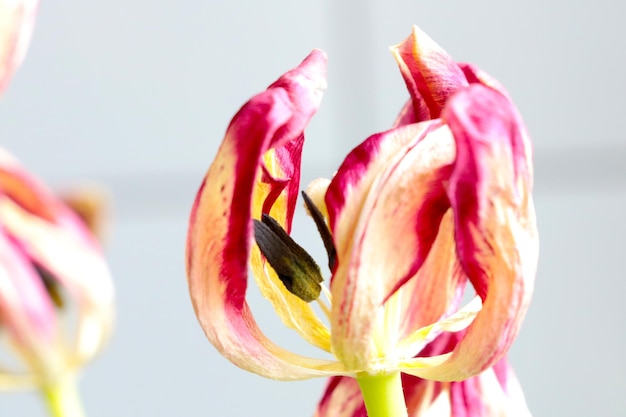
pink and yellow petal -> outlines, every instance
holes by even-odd
[[[353,377],[337,376],[330,378],[315,413],[314,417],[367,417],[367,413],[359,385]]]
[[[293,142],[290,151],[281,153],[274,149],[268,150],[262,158],[262,171],[254,188],[252,203],[252,218],[260,219],[262,213],[268,213],[289,231],[295,206],[295,201],[299,193],[300,161],[303,138],[299,138]],[[294,330],[309,343],[330,353],[330,332],[328,328],[318,317],[311,305],[290,293],[264,258],[257,247],[253,247],[250,260],[253,276],[263,296],[270,301],[276,312],[286,326]]]
[[[21,63],[23,59],[29,44],[33,29],[35,17],[38,5],[38,0],[0,0],[0,94],[2,94],[14,72]]]
[[[196,314],[208,338],[221,354],[243,369],[271,378],[285,380],[300,379],[346,372],[338,362],[313,359],[294,354],[279,347],[264,336],[253,317],[245,300],[248,263],[252,246],[251,220],[263,212],[272,214],[288,231],[298,186],[299,162],[299,148],[305,126],[319,105],[322,89],[325,85],[325,56],[319,51],[314,51],[294,70],[282,77],[266,91],[252,98],[235,116],[228,129],[215,161],[210,168],[199,191],[191,214],[187,244],[187,271],[190,293]],[[279,311],[286,311],[298,303],[287,297],[279,282],[267,281],[264,288]],[[260,255],[252,251],[254,274],[265,276]],[[283,314],[282,319],[298,330],[302,324],[299,319]]]
[[[516,336],[530,300],[536,268],[538,244],[533,205],[530,194],[532,175],[528,139],[519,115],[505,96],[490,88],[475,84],[453,96],[443,115],[454,135],[457,145],[457,157],[453,173],[450,179],[448,194],[455,214],[455,226],[458,255],[464,270],[477,293],[483,301],[483,306],[448,360],[434,367],[427,367],[413,374],[423,377],[444,380],[461,380],[476,374],[497,362],[506,352]]]
[[[401,43],[391,48],[393,54],[403,77],[412,100],[412,105],[415,116],[414,121],[418,122],[438,118],[449,96],[459,88],[467,85],[467,80],[459,67],[443,48],[438,45],[425,33],[415,25],[411,35]]]
[[[448,312],[452,312],[457,309],[461,301],[466,282],[466,277],[459,264],[456,257],[452,211],[448,210],[440,222],[437,236],[424,262],[415,276],[402,286],[398,292],[398,296],[402,298],[400,315],[402,319],[401,337],[406,338],[417,330],[438,321]],[[450,277],[446,280],[442,280],[441,277]]]
[[[366,369],[370,360],[380,357],[398,341],[397,322],[393,334],[376,335],[378,316],[385,313],[381,308],[390,296],[415,275],[426,259],[437,236],[439,224],[449,207],[443,184],[450,172],[451,164],[454,160],[454,146],[449,130],[436,121],[399,128],[382,134],[383,141],[404,143],[393,156],[386,158],[384,166],[370,165],[374,169],[378,168],[369,188],[364,190],[364,198],[354,198],[359,202],[358,222],[351,231],[336,228],[335,233],[338,261],[331,288],[333,299],[333,312],[332,323],[334,352],[347,366],[359,370]],[[431,289],[443,292],[442,299],[449,299],[449,285],[439,285]],[[446,308],[445,304],[436,315],[442,315]],[[394,326],[384,325],[386,333]],[[382,346],[371,341],[384,340]],[[354,203],[350,201],[345,206],[348,210]],[[370,175],[369,171],[362,178]]]

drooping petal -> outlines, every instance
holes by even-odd
[[[350,154],[336,175],[329,188],[326,199],[337,249],[338,264],[331,286],[333,298],[332,331],[334,354],[352,369],[361,370],[366,368],[371,360],[384,354],[373,341],[382,340],[389,346],[397,344],[393,337],[375,337],[377,316],[381,314],[381,306],[396,290],[414,276],[426,259],[437,235],[441,219],[450,206],[442,183],[449,175],[454,156],[454,144],[449,130],[438,121],[434,121],[399,128],[372,137]],[[431,289],[445,293],[442,299],[448,299],[449,286],[442,284]],[[441,315],[447,306],[435,314]],[[448,275],[440,279],[453,279]]]
[[[36,12],[38,5],[38,0],[0,0],[0,95],[5,90],[6,86],[14,72],[21,63],[26,52],[32,34]]]
[[[463,73],[455,61],[451,58],[448,53],[415,25],[411,35],[402,42],[391,49],[407,86],[410,95],[414,116],[410,116],[409,108],[405,105],[395,125],[400,125],[434,119],[439,117],[444,106],[450,95],[459,88],[467,85],[467,81]]]
[[[479,84],[474,84],[452,96],[442,116],[453,132],[457,147],[457,158],[449,184],[448,193],[455,215],[455,230],[458,256],[465,272],[483,302],[482,308],[449,358],[440,364],[414,370],[414,375],[441,380],[460,380],[476,374],[497,362],[507,351],[517,334],[530,300],[537,263],[538,245],[534,209],[530,192],[532,187],[532,172],[530,144],[521,119],[511,102],[499,92]]]
[[[291,380],[342,372],[342,366],[336,362],[312,359],[294,354],[281,348],[266,338],[257,325],[245,300],[248,262],[252,247],[252,218],[263,211],[275,218],[289,229],[295,192],[298,188],[299,156],[303,130],[318,107],[325,84],[325,55],[320,51],[314,51],[295,69],[283,76],[266,91],[252,98],[233,118],[214,162],[211,166],[197,195],[191,214],[187,242],[187,277],[194,309],[205,334],[218,351],[239,367],[270,378]],[[288,312],[295,297],[280,288],[281,284],[278,280],[272,293],[277,296],[271,299],[278,311]],[[262,261],[256,249],[252,253],[252,262],[255,275],[261,273]],[[283,316],[283,320],[296,327],[303,325],[300,318]]]

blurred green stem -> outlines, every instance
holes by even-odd
[[[368,417],[408,417],[401,379],[401,374],[397,372],[389,374],[372,375],[366,374],[358,374],[356,378],[362,393],[367,411]]]
[[[51,416],[56,417],[83,417],[85,416],[80,398],[78,392],[76,382],[74,376],[69,376],[49,383],[42,387],[42,392]]]

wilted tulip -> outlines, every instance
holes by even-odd
[[[0,148],[0,326],[5,334],[4,344],[15,354],[15,363],[0,367],[0,388],[41,387],[54,411],[68,416],[81,415],[80,407],[71,389],[71,384],[83,365],[102,349],[111,332],[114,312],[112,281],[98,243],[77,215],[20,166],[12,156]]]
[[[322,273],[311,257],[289,235],[299,189],[300,161],[305,127],[319,105],[325,82],[325,54],[314,50],[302,63],[245,104],[231,121],[220,149],[201,186],[192,209],[187,244],[187,271],[192,301],[202,328],[219,352],[241,368],[271,378],[286,380],[331,375],[347,375],[357,378],[371,416],[405,414],[399,373],[440,381],[459,381],[476,375],[496,364],[512,344],[530,301],[537,259],[537,238],[531,193],[532,183],[531,147],[523,122],[505,91],[475,67],[457,64],[440,48],[417,29],[396,51],[411,97],[392,129],[369,137],[351,152],[330,181],[317,181],[305,195],[305,203],[319,230],[329,255],[330,288],[326,290]],[[249,267],[264,296],[270,301],[283,322],[311,344],[329,353],[335,359],[314,359],[286,351],[265,337],[258,327],[245,300]],[[425,356],[419,353],[439,335],[464,330],[463,336],[450,352]],[[468,280],[476,292],[472,300],[461,308],[461,299]],[[330,326],[313,311],[311,301],[320,303]],[[319,299],[326,292],[328,303]]]

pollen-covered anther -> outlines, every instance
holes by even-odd
[[[320,269],[311,256],[288,235],[278,222],[268,215],[263,214],[261,221],[254,219],[254,232],[257,245],[288,291],[308,303],[318,299],[321,291],[320,284],[323,280]]]

